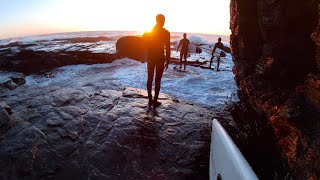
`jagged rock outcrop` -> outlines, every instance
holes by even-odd
[[[16,76],[14,77],[10,77],[11,80],[7,81],[4,85],[8,88],[12,90],[19,86],[20,86],[26,83],[26,79],[25,81],[24,77],[20,77]]]
[[[22,50],[14,55],[10,54],[6,56],[2,56],[2,59],[0,63],[0,70],[7,71],[13,71],[20,72],[28,74],[34,73],[38,73],[42,71],[50,70],[55,68],[68,65],[86,64],[110,63],[119,58],[116,54],[97,53],[93,53],[89,51],[81,51],[59,52],[50,52],[27,50]]]
[[[320,179],[320,130],[320,113],[319,98],[320,94],[319,83],[319,66],[319,28],[316,29],[319,17],[318,14],[318,1],[302,1],[258,0],[254,1],[236,0],[231,0],[231,20],[230,27],[232,32],[231,39],[231,47],[235,64],[234,72],[236,76],[236,80],[241,90],[240,94],[242,101],[248,101],[256,111],[267,117],[268,122],[272,127],[276,136],[283,155],[289,167],[290,175],[297,179]],[[290,178],[288,176],[277,178]],[[313,32],[313,42],[311,38]]]
[[[12,72],[11,73],[7,72],[7,74],[11,74],[11,76],[6,78],[2,78],[0,82],[0,92],[1,92],[6,89],[10,89],[12,90],[16,88],[25,84],[26,82],[25,77],[24,75],[20,73],[16,73]]]
[[[27,43],[16,42],[5,45],[0,45],[0,71],[10,71],[21,72],[27,74],[33,74],[54,69],[55,68],[68,65],[87,64],[110,63],[119,58],[118,56],[111,47],[115,40],[107,37],[77,37],[79,38],[57,39],[50,41],[38,41]],[[14,82],[8,85],[11,87],[15,87]]]
[[[8,130],[6,129],[9,129],[12,125],[10,114],[11,114],[11,110],[10,105],[9,107],[6,103],[2,102],[0,104],[0,138],[2,134]]]

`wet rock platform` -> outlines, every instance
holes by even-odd
[[[0,179],[128,179],[208,179],[211,126],[211,121],[214,115],[211,111],[199,106],[177,100],[164,94],[160,95],[161,106],[155,110],[147,107],[147,96],[145,90],[123,87],[108,86],[104,88],[93,88],[90,84],[76,88],[65,86],[50,86],[42,88],[27,86],[22,86],[12,91],[7,91],[0,95],[0,101],[4,102],[1,108],[10,119],[11,123],[0,135]]]

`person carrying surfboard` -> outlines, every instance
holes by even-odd
[[[221,44],[221,40],[222,40],[219,36],[218,40],[217,44],[216,42],[214,48],[212,52],[212,56],[210,62],[209,68],[211,68],[211,67],[213,60],[214,54],[216,50],[216,48],[220,48],[219,49],[223,50],[224,46],[222,42]],[[217,58],[217,71],[221,71],[219,70],[220,60],[220,55],[218,55]],[[220,51],[222,52],[224,51]]]
[[[155,108],[159,107],[162,104],[158,100],[161,84],[161,80],[163,73],[164,69],[168,69],[168,67],[170,60],[170,32],[163,27],[165,23],[165,16],[161,14],[156,15],[156,24],[150,33],[145,32],[143,36],[143,39],[146,44],[148,57],[147,61],[148,71],[148,76],[147,85],[148,97],[149,101],[148,103],[149,107],[153,106]],[[153,100],[152,98],[152,84],[154,77],[154,70],[156,70],[155,85],[155,95]],[[164,46],[165,48],[166,55],[164,55]]]
[[[186,37],[187,37],[187,35],[185,32],[183,35],[183,39],[181,39],[177,48],[177,52],[179,49],[181,45],[180,58],[180,71],[182,67],[182,63],[184,63],[184,70],[186,69],[187,61],[187,57],[189,50],[189,46],[190,42],[189,41]],[[182,62],[182,60],[184,57],[184,62]]]

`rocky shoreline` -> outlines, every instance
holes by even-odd
[[[21,72],[25,74],[32,74],[44,72],[55,68],[64,66],[68,65],[85,64],[89,64],[110,63],[115,60],[121,58],[117,54],[97,53],[93,53],[89,51],[71,51],[67,52],[65,51],[51,52],[28,50],[22,49],[17,52],[8,51],[1,55],[0,70],[4,71],[8,71]],[[22,46],[18,46],[19,50]]]
[[[125,177],[130,174],[137,178],[148,179],[154,177],[172,179],[197,178],[208,179],[208,168],[211,129],[211,118],[218,118],[242,151],[260,178],[264,179],[287,176],[286,168],[279,171],[278,167],[284,167],[277,145],[269,128],[265,128],[265,124],[254,119],[251,123],[245,120],[251,117],[262,118],[253,111],[247,109],[248,105],[238,105],[230,104],[231,110],[215,108],[205,108],[193,103],[181,101],[166,95],[161,99],[165,105],[156,112],[149,110],[146,106],[146,91],[139,89],[134,89],[123,86],[110,77],[95,80],[95,77],[81,77],[80,83],[66,83],[43,87],[32,86],[25,84],[25,75],[32,75],[48,77],[55,76],[50,70],[66,65],[77,64],[95,64],[110,63],[122,56],[111,53],[99,53],[90,51],[95,46],[81,44],[81,48],[73,51],[68,51],[71,47],[56,50],[53,45],[57,40],[51,44],[47,41],[43,41],[39,44],[28,45],[17,43],[6,45],[0,53],[3,58],[1,70],[9,71],[1,86],[2,116],[4,120],[1,126],[2,132],[0,154],[5,160],[0,166],[4,168],[0,175],[3,179],[21,177],[64,178],[81,174],[84,178],[93,177]],[[78,40],[64,40],[77,43],[101,41],[98,39],[85,39]],[[270,151],[257,159],[254,154],[262,154],[266,145]],[[91,159],[90,154],[91,150],[100,157]],[[124,150],[125,154],[117,154],[117,150],[130,149],[134,152]],[[144,157],[142,152],[150,150],[151,154]],[[109,139],[111,133],[118,124],[114,136]],[[17,158],[25,160],[26,164],[19,164]],[[137,137],[130,137],[138,132],[144,134]],[[119,144],[122,138],[130,140]],[[149,164],[153,164],[156,168],[150,170]],[[25,49],[32,46],[38,46],[32,50]],[[194,62],[193,66],[199,66],[201,62]],[[173,64],[179,63],[177,59],[172,59]],[[100,161],[103,155],[108,162]],[[116,119],[124,117],[123,122]],[[112,167],[110,162],[118,166]],[[150,156],[157,153],[157,157]],[[10,169],[15,169],[13,174]],[[95,69],[100,72],[104,70]],[[9,166],[4,165],[9,162]],[[264,133],[255,133],[259,131]]]
[[[22,86],[12,91],[8,90],[0,95],[1,106],[0,111],[1,122],[0,147],[0,175],[1,179],[32,178],[43,178],[47,179],[56,178],[81,177],[80,179],[97,178],[124,178],[133,179],[140,178],[147,179],[156,177],[168,179],[201,178],[208,178],[208,164],[210,145],[211,120],[215,115],[208,110],[198,106],[178,101],[166,95],[161,94],[162,106],[156,110],[148,109],[146,90],[122,87],[109,83],[99,88],[95,86],[49,86],[45,88]]]
[[[82,83],[57,84],[52,86],[39,86],[35,84],[30,85],[26,84],[25,75],[32,75],[45,76],[50,74],[50,70],[67,65],[110,63],[121,57],[115,54],[101,53],[95,53],[88,51],[41,51],[24,49],[33,45],[24,45],[14,43],[1,48],[7,50],[1,51],[1,66],[2,73],[7,73],[1,83],[0,108],[0,179],[35,178],[49,179],[53,178],[64,179],[72,177],[82,177],[79,179],[98,178],[106,178],[149,179],[154,177],[168,179],[203,178],[208,180],[208,163],[210,148],[211,121],[215,115],[208,109],[173,98],[167,95],[161,94],[162,106],[155,110],[147,108],[147,96],[145,90],[126,87],[116,82],[110,76],[98,81],[88,79],[84,76]],[[80,39],[93,42],[102,40],[101,39]]]

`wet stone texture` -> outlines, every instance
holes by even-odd
[[[11,119],[11,126],[0,133],[0,179],[15,179],[19,178],[32,179],[147,179],[165,179],[208,178],[208,165],[211,130],[210,124],[214,114],[207,109],[175,100],[167,95],[160,94],[162,105],[156,110],[147,108],[147,96],[144,90],[107,85],[103,90],[85,86],[76,88],[56,86],[51,86],[40,88],[29,86],[22,86],[12,91],[8,90],[0,95],[0,101],[5,101],[7,106],[11,107],[12,114],[2,113],[6,117]]]

